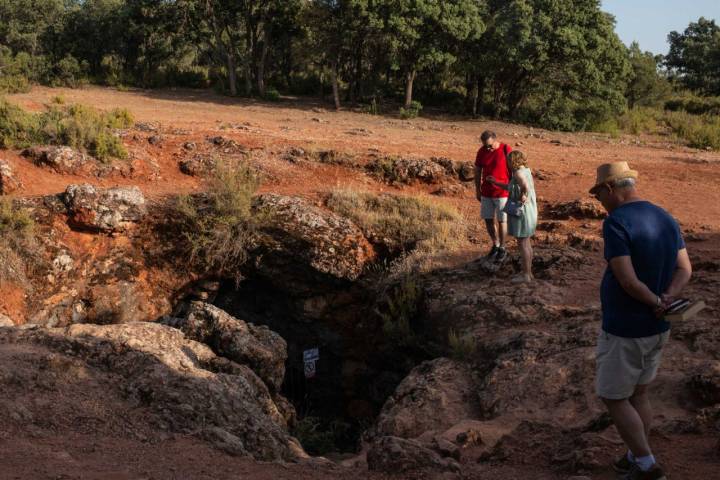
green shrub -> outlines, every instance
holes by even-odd
[[[127,153],[120,138],[111,131],[118,128],[128,128],[134,122],[131,115],[126,109],[116,109],[110,112],[101,112],[90,107],[82,105],[64,106],[58,98],[44,112],[35,114],[25,111],[18,107],[0,99],[0,148],[22,148],[37,144],[58,144],[86,150],[101,161],[106,161],[111,158],[125,158]]]
[[[368,238],[382,239],[391,250],[400,251],[419,250],[425,253],[431,253],[456,249],[465,243],[466,233],[466,225],[461,215],[455,208],[422,196],[408,196],[384,194],[380,195],[347,189],[330,192],[326,201],[328,208],[354,221],[363,231]]]
[[[36,143],[42,143],[45,138],[42,132],[41,124],[39,115],[28,113],[19,107],[0,98],[0,148],[24,148]]]
[[[330,421],[325,421],[319,417],[307,416],[297,421],[291,432],[293,436],[297,438],[305,450],[312,455],[322,455],[340,450],[341,445],[347,442],[347,437],[351,435],[352,428],[350,424],[337,419]]]
[[[689,147],[702,148],[720,149],[720,116],[708,115],[694,115],[684,112],[666,112],[664,119],[667,124],[678,137],[688,142]]]
[[[279,102],[280,100],[280,94],[277,89],[272,88],[268,88],[265,93],[264,97],[263,98],[268,101],[275,102]]]
[[[607,134],[614,138],[620,137],[620,129],[618,125],[618,121],[614,119],[608,119],[591,126],[589,130],[594,132],[603,133]]]
[[[179,248],[193,267],[204,272],[210,271],[235,276],[236,280],[241,280],[239,268],[247,260],[247,248],[254,230],[251,214],[252,197],[259,185],[258,177],[253,169],[245,164],[235,166],[219,163],[217,169],[210,178],[207,194],[200,196],[191,196],[187,195],[178,197],[171,213],[180,237]]]
[[[655,133],[658,131],[661,114],[658,110],[650,108],[636,107],[627,111],[618,118],[617,122],[620,129],[624,132],[636,135],[644,133]]]
[[[0,287],[5,280],[23,284],[26,280],[25,273],[28,267],[27,263],[38,263],[40,258],[37,254],[37,246],[33,235],[34,223],[32,219],[25,210],[17,207],[13,204],[12,200],[6,197],[0,197]]]
[[[399,112],[400,114],[400,118],[405,119],[410,119],[417,118],[420,114],[422,110],[422,104],[418,101],[412,101],[408,108],[401,107]]]
[[[412,324],[417,316],[422,292],[419,286],[411,276],[405,276],[397,285],[391,286],[383,296],[379,306],[376,311],[383,321],[383,332],[393,341],[401,346],[414,346],[417,342],[417,337],[412,328]]]
[[[73,88],[77,88],[88,81],[84,72],[88,69],[86,64],[81,64],[76,58],[69,54],[68,54],[56,64],[53,69],[53,77],[49,83],[53,86],[64,86]]]
[[[477,350],[477,345],[473,337],[469,335],[461,335],[453,329],[450,329],[448,336],[448,345],[449,343],[451,357],[459,361],[467,361],[471,359]]]

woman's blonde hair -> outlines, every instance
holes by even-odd
[[[520,168],[524,167],[528,167],[528,163],[526,155],[520,151],[515,150],[510,152],[507,157],[512,171],[518,170]]]

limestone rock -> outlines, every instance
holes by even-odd
[[[77,228],[107,232],[123,231],[132,224],[140,221],[147,213],[144,196],[138,187],[120,187],[104,189],[98,188],[88,184],[68,185],[63,198],[69,214],[71,224]]]
[[[95,159],[69,146],[58,146],[54,147],[35,147],[25,150],[22,154],[32,159],[39,166],[45,165],[50,167],[59,173],[69,174],[82,173],[94,173],[97,169],[97,165]]]
[[[131,323],[106,326],[79,324],[62,329],[12,330],[9,337],[0,335],[0,343],[27,343],[44,347],[56,352],[73,356],[90,366],[104,370],[113,375],[114,381],[129,399],[154,412],[170,432],[199,435],[228,453],[239,455],[250,455],[258,459],[273,461],[290,460],[294,458],[293,450],[297,449],[287,431],[285,422],[264,383],[250,368],[216,356],[207,346],[188,339],[177,329],[154,323]]]
[[[688,382],[690,389],[696,398],[704,405],[708,406],[720,404],[720,362],[717,362],[703,366],[702,371],[693,375]]]
[[[287,345],[284,339],[266,327],[249,324],[232,316],[215,306],[200,302],[192,302],[187,317],[171,319],[168,323],[184,332],[187,337],[206,344],[218,355],[225,357],[237,363],[249,365],[272,390],[279,391],[283,380],[287,355]]]
[[[21,188],[22,184],[17,177],[13,169],[8,162],[4,160],[0,160],[0,195],[6,195],[14,192]]]
[[[571,218],[580,219],[602,219],[606,217],[607,213],[599,203],[592,201],[578,200],[558,203],[550,206],[546,216],[556,219],[567,219]]]
[[[375,426],[370,431],[371,436],[394,436],[404,438],[415,438],[428,431],[445,431],[448,427],[468,418],[477,418],[478,414],[475,383],[467,366],[459,362],[445,358],[439,358],[422,364],[411,371],[384,405]]]
[[[11,318],[1,313],[0,314],[0,328],[3,327],[15,327],[15,325]]]
[[[384,436],[374,442],[367,454],[367,463],[370,470],[396,474],[414,470],[450,471],[455,472],[460,471],[460,465],[452,459],[444,459],[437,453],[414,440],[409,440],[391,436]]]
[[[302,198],[270,194],[264,194],[255,199],[253,205],[253,213],[263,219],[258,242],[254,249],[258,269],[271,278],[278,272],[291,277],[293,269],[309,269],[318,274],[341,280],[356,280],[362,273],[367,263],[374,258],[374,252],[371,246],[358,227],[349,220],[334,213],[315,206]],[[307,272],[298,275],[304,285],[308,282],[308,276]]]
[[[441,165],[431,160],[414,158],[401,158],[388,157],[375,160],[368,165],[369,172],[391,184],[398,183],[408,184],[416,182],[431,183],[436,183],[447,176],[446,169]]]

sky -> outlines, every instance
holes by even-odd
[[[616,19],[616,31],[623,42],[628,45],[634,41],[639,41],[640,49],[658,54],[667,54],[669,49],[667,42],[667,35],[672,31],[683,32],[690,22],[695,22],[702,16],[708,19],[713,19],[720,25],[720,0],[601,0],[603,10],[614,15]]]

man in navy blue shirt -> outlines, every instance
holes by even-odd
[[[664,345],[668,342],[670,324],[662,318],[663,312],[680,293],[690,279],[692,268],[678,224],[666,211],[641,198],[636,189],[637,172],[630,169],[626,161],[602,165],[598,168],[596,184],[590,191],[610,214],[603,223],[604,252],[608,265],[601,284],[602,330],[598,341],[596,383],[597,393],[606,405],[618,431],[628,447],[627,454],[614,463],[614,468],[628,480],[665,480],[665,475],[652,454],[648,440],[652,416],[652,411],[647,390],[656,375]]]

